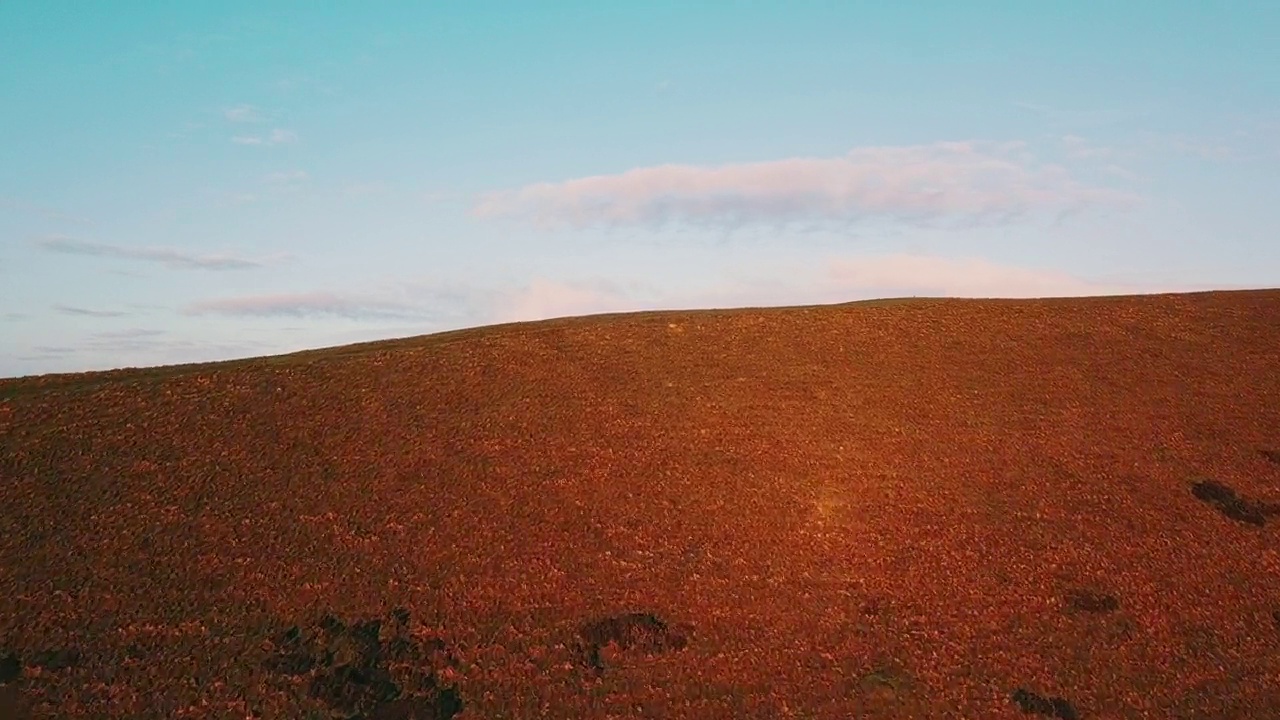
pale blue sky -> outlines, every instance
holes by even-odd
[[[0,376],[232,358],[516,320],[620,310],[835,302],[892,295],[1046,296],[1280,285],[1280,2],[623,2],[311,3],[247,2],[66,4],[5,0],[0,15]]]

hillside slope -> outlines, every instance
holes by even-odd
[[[1050,717],[1254,718],[1280,715],[1280,331],[1280,290],[1042,300],[945,300],[778,309],[639,313],[530,323],[224,364],[0,381],[0,677],[10,701],[36,717],[307,717],[497,717],[1024,718],[1023,709]]]

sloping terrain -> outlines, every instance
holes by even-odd
[[[1280,290],[1149,296],[1015,301],[937,300],[776,309],[639,313],[519,324],[232,363],[0,381],[0,681],[11,705],[33,717],[362,718],[1280,718]]]

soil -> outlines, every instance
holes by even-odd
[[[797,718],[1280,718],[1280,290],[1044,300],[917,300],[811,307],[639,313],[523,323],[227,363],[0,380],[0,718]]]

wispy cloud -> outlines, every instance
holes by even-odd
[[[48,251],[66,254],[116,258],[160,263],[173,268],[182,268],[212,270],[233,270],[263,267],[266,262],[228,255],[201,255],[169,248],[130,247],[80,240],[64,236],[49,236],[36,241],[39,246]]]
[[[243,123],[258,122],[262,120],[262,116],[260,112],[256,107],[246,104],[241,104],[233,107],[225,108],[223,112],[224,118],[230,122],[239,123]]]
[[[278,344],[256,341],[243,341],[230,342],[146,337],[111,339],[93,336],[74,346],[67,345],[51,346],[44,345],[29,347],[32,352],[12,355],[10,359],[20,361],[17,366],[10,364],[0,369],[0,373],[17,376],[26,373],[71,372],[128,367],[145,367],[176,363],[203,362],[284,351]]]
[[[166,334],[165,330],[138,328],[131,328],[117,331],[107,331],[94,333],[92,338],[102,340],[131,340],[141,338],[162,336]]]
[[[639,168],[619,174],[588,177],[557,183],[541,183],[485,196],[472,210],[477,217],[527,219],[543,227],[610,225],[660,226],[672,222],[706,225],[734,226],[754,222],[772,223],[882,219],[925,225],[952,223],[1003,223],[1039,211],[1053,214],[1095,206],[1129,208],[1139,201],[1132,193],[1077,182],[1062,166],[1037,163],[1022,143],[961,143],[920,146],[860,148],[837,158],[800,158],[709,167],[674,165]]]
[[[425,313],[415,306],[382,298],[325,292],[272,294],[234,297],[196,302],[186,307],[182,312],[189,315],[203,315],[210,314],[247,317],[336,317],[350,319],[398,319],[424,317]]]
[[[164,330],[141,328],[130,328],[117,331],[108,331],[93,333],[80,344],[80,349],[97,354],[113,355],[123,353],[145,353],[159,355],[177,348],[191,346],[191,341],[165,337],[171,334]]]
[[[266,135],[239,135],[231,137],[232,143],[251,146],[270,146],[293,143],[298,140],[298,135],[290,130],[276,128]]]
[[[114,311],[91,309],[67,305],[57,304],[51,307],[56,311],[68,315],[89,317],[104,318],[125,317],[128,313],[120,311]]]

